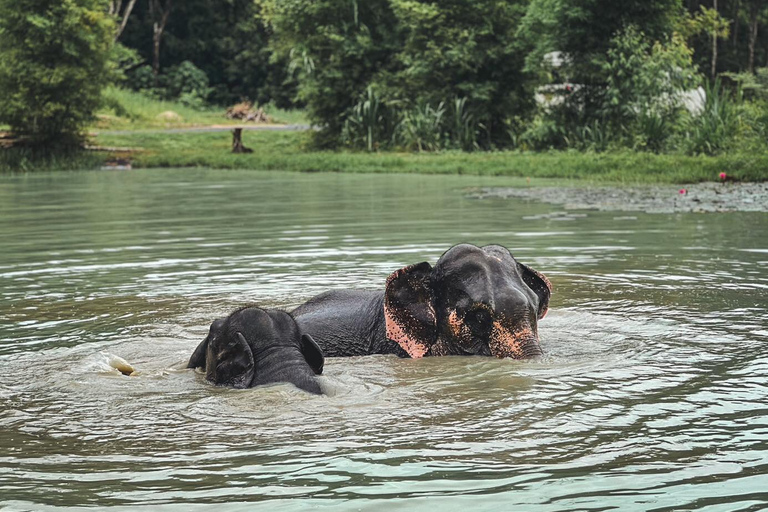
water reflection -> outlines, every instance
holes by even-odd
[[[0,184],[0,302],[0,501],[8,510],[75,506],[192,508],[227,502],[227,509],[291,510],[328,505],[335,510],[441,508],[553,510],[757,510],[768,505],[768,326],[764,294],[768,279],[765,214],[619,216],[602,212],[562,212],[551,206],[517,201],[464,199],[465,187],[506,182],[477,177],[301,175],[229,171],[180,170],[119,173],[80,173],[3,177]],[[284,385],[242,391],[214,388],[183,365],[213,319],[242,304],[257,301],[268,307],[290,307],[328,288],[377,288],[392,269],[423,260],[434,262],[445,249],[457,241],[506,244],[520,260],[546,272],[555,285],[551,312],[539,327],[546,356],[529,362],[453,357],[415,361],[383,356],[329,360],[321,383],[329,395],[317,399]],[[107,367],[109,353],[127,358],[139,371],[128,378]]]

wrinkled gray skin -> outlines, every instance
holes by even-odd
[[[302,333],[310,334],[328,357],[374,354],[396,354],[402,357],[417,357],[441,355],[492,355],[497,357],[526,358],[542,354],[538,338],[538,322],[546,314],[552,288],[545,276],[517,261],[506,248],[495,245],[480,247],[461,243],[445,252],[433,267],[426,262],[406,267],[392,274],[381,291],[344,290],[327,292],[313,298],[291,312]]]
[[[249,306],[236,311],[227,317],[213,322],[207,336],[195,350],[188,364],[188,368],[205,368],[207,380],[216,385],[237,388],[248,388],[260,385],[285,382],[311,393],[318,394],[323,393],[314,375],[322,374],[324,360],[322,352],[309,334],[301,334],[295,320],[286,312]]]

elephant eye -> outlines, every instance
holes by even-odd
[[[485,326],[489,324],[491,319],[490,314],[486,309],[482,308],[478,308],[472,310],[468,312],[467,317],[467,321],[474,325],[479,326]]]

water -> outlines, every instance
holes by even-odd
[[[510,200],[465,199],[467,187],[510,184],[509,180],[471,177],[263,173],[183,169],[177,170],[0,176],[0,509],[15,510],[79,507],[207,510],[227,503],[226,510],[303,510],[311,506],[340,510],[600,510],[766,510],[768,503],[768,214],[654,215],[601,212],[563,212],[556,206]],[[550,313],[539,327],[546,356],[529,362],[460,357],[408,360],[385,356],[328,360],[322,382],[330,396],[312,397],[286,385],[242,391],[214,388],[183,365],[213,319],[246,302],[289,308],[326,289],[347,287],[380,288],[389,272],[407,264],[434,260],[456,242],[507,245],[520,260],[547,274],[555,286]],[[126,378],[107,366],[109,355],[125,357],[139,372]]]

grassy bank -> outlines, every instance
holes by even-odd
[[[318,172],[403,173],[457,174],[570,179],[618,183],[689,183],[718,180],[719,173],[726,172],[730,178],[743,181],[768,181],[768,154],[733,154],[714,157],[625,152],[590,153],[568,152],[525,153],[508,151],[500,152],[379,153],[315,151],[305,150],[308,134],[299,132],[249,131],[243,134],[244,145],[254,150],[249,154],[234,154],[230,153],[231,135],[228,131],[204,133],[171,133],[135,131],[127,133],[99,135],[94,142],[102,146],[136,148],[134,152],[118,154],[86,152],[63,155],[37,155],[23,148],[0,150],[0,171],[25,171],[49,169],[95,168],[116,157],[131,159],[134,168],[191,167]]]
[[[18,148],[0,148],[0,173],[31,172],[92,169],[101,167],[111,155],[101,152],[79,151],[62,152],[56,151],[33,151],[28,148],[20,147]]]
[[[166,101],[152,98],[140,93],[124,89],[109,87],[103,93],[104,105],[97,113],[97,121],[92,128],[96,131],[105,130],[131,130],[177,128],[218,125],[237,125],[243,122],[227,119],[225,115],[226,109],[221,107],[207,107],[203,109],[197,109],[186,106],[178,102]],[[284,111],[268,105],[263,108],[275,123],[307,123],[301,111]]]
[[[134,167],[169,167],[202,166],[216,168],[238,168],[311,172],[380,172],[489,175],[549,178],[584,179],[596,181],[639,183],[685,183],[717,180],[720,172],[725,172],[734,179],[748,181],[768,181],[768,153],[757,155],[738,154],[714,157],[674,155],[658,155],[641,152],[584,153],[572,152],[523,153],[515,152],[366,153],[341,151],[327,152],[305,150],[307,134],[299,132],[250,132],[243,134],[244,143],[254,151],[250,154],[230,154],[231,135],[227,132],[207,133],[102,135],[97,139],[101,145],[139,147],[143,149],[132,156]]]
[[[540,178],[576,179],[611,183],[687,183],[718,180],[719,173],[725,172],[733,179],[745,181],[768,181],[768,151],[757,153],[736,153],[712,157],[625,151],[600,153],[555,151],[541,153],[509,151],[464,153],[451,151],[434,153],[326,151],[307,150],[308,134],[300,132],[246,131],[243,135],[244,144],[254,151],[249,154],[232,154],[230,131],[173,133],[163,132],[162,129],[241,124],[225,119],[223,109],[196,110],[174,102],[159,101],[134,92],[112,88],[105,92],[107,101],[91,131],[95,134],[92,143],[103,147],[134,148],[132,152],[33,153],[27,148],[0,149],[0,171],[8,172],[97,168],[109,161],[130,160],[134,168],[149,168],[201,166],[224,169],[230,168],[311,172],[414,173],[487,175]],[[303,113],[272,110],[268,112],[279,123],[306,123]]]

